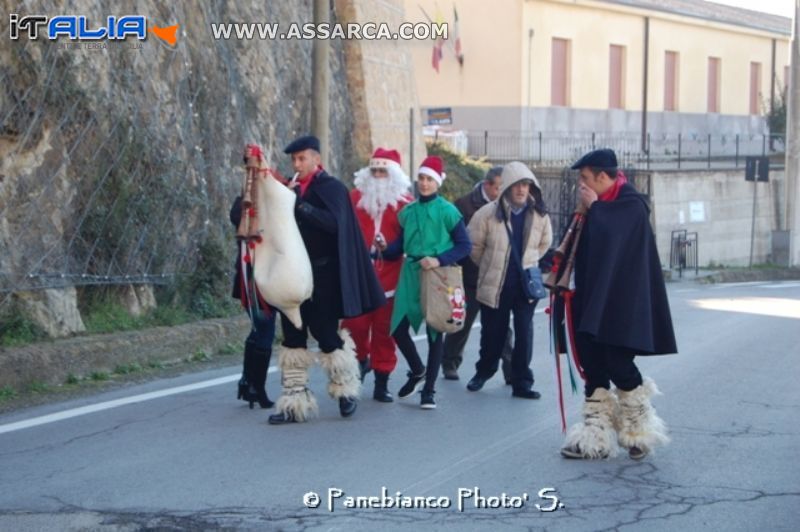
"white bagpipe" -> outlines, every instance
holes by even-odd
[[[243,242],[241,254],[243,281],[250,307],[257,305],[258,295],[270,305],[280,310],[298,329],[303,326],[299,308],[302,303],[311,297],[313,289],[311,263],[294,216],[296,194],[279,181],[280,176],[265,166],[263,154],[258,145],[246,145],[245,154],[246,173],[242,190],[242,215],[236,238]],[[247,274],[252,270],[252,278]]]

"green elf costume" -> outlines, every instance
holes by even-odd
[[[420,196],[418,200],[407,205],[397,216],[403,233],[385,249],[383,255],[388,261],[398,258],[405,252],[406,258],[400,274],[391,321],[391,331],[399,349],[409,365],[408,382],[397,392],[400,398],[411,396],[424,383],[421,406],[425,409],[435,408],[433,396],[443,352],[442,334],[427,326],[427,334],[429,347],[427,367],[423,364],[409,332],[409,327],[417,331],[424,320],[420,300],[420,282],[421,260],[427,257],[437,259],[440,266],[453,265],[470,254],[471,246],[462,215],[455,206],[436,192],[444,179],[443,162],[439,157],[431,156],[424,160],[418,172],[419,180],[434,181],[437,185],[432,193]]]

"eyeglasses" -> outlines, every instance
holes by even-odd
[[[389,171],[385,168],[370,168],[370,171],[372,175],[378,175],[387,176]]]

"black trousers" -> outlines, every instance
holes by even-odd
[[[466,299],[466,314],[464,326],[462,329],[454,333],[449,333],[444,336],[444,350],[442,362],[442,368],[447,369],[457,370],[463,362],[463,352],[470,335],[472,327],[480,309],[481,305],[477,300],[476,296],[477,288],[465,285]],[[509,328],[502,351],[503,371],[508,381],[510,377],[511,370],[510,365],[512,350],[512,333]]]
[[[311,299],[304,302],[300,307],[300,311],[303,324],[302,330],[297,329],[283,314],[281,320],[283,335],[282,345],[289,348],[306,348],[309,329],[323,353],[328,353],[341,348],[344,344],[338,333],[339,322],[342,306],[340,288],[339,268],[336,262],[330,261],[320,265],[312,265],[314,288]]]
[[[424,367],[426,374],[426,379],[423,390],[425,392],[433,392],[435,388],[435,382],[438,377],[440,367],[442,362],[443,346],[443,333],[434,330],[426,326],[428,345],[428,353],[427,368],[423,363],[419,355],[413,340],[410,335],[410,325],[407,318],[403,318],[395,330],[392,335],[399,349],[407,362],[412,373],[416,375],[420,374]],[[432,335],[436,332],[436,340],[432,340]]]
[[[590,397],[598,387],[609,389],[611,381],[619,390],[630,391],[642,384],[642,377],[634,361],[635,354],[624,348],[598,343],[592,340],[591,336],[581,333],[576,333],[576,339],[578,354],[586,377],[585,390],[586,397]]]
[[[297,329],[288,318],[281,314],[281,321],[283,336],[282,346],[289,348],[306,348],[309,330],[318,343],[322,352],[328,353],[341,348],[344,344],[338,333],[339,318],[337,309],[329,305],[311,300],[307,300],[299,307],[303,324],[302,329]]]
[[[522,295],[522,291],[510,286],[504,288],[501,294],[499,307],[495,309],[481,304],[481,325],[480,357],[476,365],[476,373],[486,379],[491,378],[497,370],[502,351],[507,335],[511,314],[513,311],[514,344],[511,357],[511,381],[514,390],[525,391],[532,389],[535,376],[530,368],[533,346],[533,317],[537,301],[530,302]]]

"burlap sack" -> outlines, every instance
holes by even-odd
[[[446,266],[427,270],[421,270],[421,288],[420,299],[422,311],[427,323],[436,330],[445,333],[452,333],[463,329],[466,314],[466,294],[464,289],[461,266]]]

